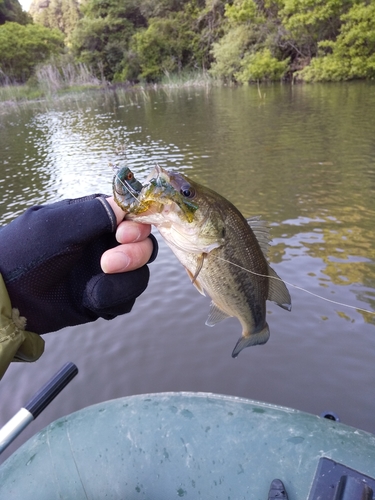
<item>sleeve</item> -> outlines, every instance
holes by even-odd
[[[25,330],[25,319],[20,317],[18,309],[12,309],[8,293],[1,275],[0,276],[0,379],[1,379],[12,361],[19,361],[32,362],[37,360],[43,354],[44,348],[44,341],[40,336],[35,333],[31,332]]]

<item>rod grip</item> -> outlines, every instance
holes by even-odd
[[[34,419],[45,409],[62,390],[78,373],[78,368],[74,363],[68,362],[29,400],[25,407],[33,416]]]

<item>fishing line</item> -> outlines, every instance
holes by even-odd
[[[265,278],[272,279],[282,282],[295,289],[306,293],[310,295],[332,304],[367,313],[368,314],[375,315],[375,311],[370,311],[366,309],[354,306],[330,299],[327,298],[294,284],[282,279],[275,276],[266,275],[254,272],[230,261],[221,257],[215,257],[218,259],[230,264],[256,276]],[[138,192],[124,179],[123,181],[119,176],[116,172],[116,177],[120,182],[128,191],[139,204],[141,202],[138,198]],[[199,270],[196,274],[196,278],[199,273]],[[137,196],[134,194],[136,192]]]
[[[375,311],[369,311],[369,310],[354,306],[343,303],[327,298],[315,293],[282,279],[275,276],[264,275],[247,269],[241,266],[223,258],[217,256],[216,258],[239,268],[254,275],[261,277],[272,279],[283,282],[289,286],[295,289],[302,291],[315,297],[330,303],[344,307],[367,313],[375,316]]]

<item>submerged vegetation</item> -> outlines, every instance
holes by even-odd
[[[24,83],[38,87],[41,92],[56,92],[72,86],[86,86],[116,84],[152,84],[167,80],[171,82],[186,74],[201,75],[199,80],[207,83],[208,79],[229,83],[245,84],[249,82],[286,80],[293,81],[338,81],[362,78],[371,79],[375,77],[375,0],[81,0],[33,0],[29,13],[23,12],[17,0],[0,0],[0,85],[5,86]]]

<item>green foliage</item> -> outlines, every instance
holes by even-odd
[[[241,83],[245,83],[257,81],[268,80],[272,81],[281,80],[287,70],[289,64],[288,60],[279,61],[277,58],[273,57],[269,49],[265,48],[255,53],[248,53],[241,62],[241,69],[235,76],[237,81]]]
[[[8,21],[11,22],[16,22],[20,24],[25,25],[33,21],[27,13],[23,11],[21,6],[18,0],[0,0],[0,25],[1,25]]]
[[[187,5],[185,9],[190,15],[190,24],[191,28],[197,35],[197,43],[194,48],[195,70],[199,67],[205,70],[210,67],[213,61],[212,49],[212,45],[220,40],[225,33],[226,20],[225,15],[225,7],[228,0],[208,0],[204,1],[202,6],[198,0],[196,2],[192,1]]]
[[[184,13],[180,13],[167,19],[158,18],[150,19],[149,25],[147,29],[138,32],[134,35],[132,47],[138,57],[140,69],[140,73],[139,77],[148,81],[158,81],[164,74],[181,71],[182,68],[188,68],[192,66],[194,62],[194,53],[198,43],[198,35],[191,30]]]
[[[244,53],[249,41],[249,31],[246,26],[239,25],[231,29],[221,38],[219,42],[213,44],[212,52],[215,62],[211,65],[210,74],[215,77],[230,81],[235,79],[234,75],[241,70],[241,63]]]
[[[283,5],[279,12],[282,23],[286,31],[286,37],[291,44],[303,55],[311,58],[317,54],[318,43],[323,40],[330,40],[335,39],[339,32],[341,23],[340,16],[346,12],[353,3],[353,0],[283,0]]]
[[[139,3],[135,0],[89,0],[82,8],[84,16],[78,23],[70,36],[69,41],[73,52],[79,61],[84,63],[96,71],[97,76],[110,80],[121,75],[127,63],[127,58],[130,40],[136,29],[145,26],[146,22],[139,8]]]
[[[106,19],[109,24],[113,23],[116,21],[126,20],[136,28],[145,26],[146,20],[141,11],[140,4],[137,0],[88,0],[82,4],[82,12],[86,18],[94,19],[99,18]]]
[[[307,81],[375,78],[375,0],[48,0],[48,6],[40,9],[40,0],[33,0],[33,17],[36,22],[50,28],[56,28],[65,34],[65,43],[77,63],[82,63],[99,78],[116,82],[144,80],[154,82],[184,72],[209,71],[212,76],[221,80],[242,83],[260,80],[277,80],[295,75]],[[27,78],[36,62],[48,57],[58,44],[51,44],[51,49],[25,51],[26,36],[23,32],[15,36],[16,29],[12,27],[9,41],[4,35],[0,40],[0,57],[1,71],[19,80]],[[20,7],[18,0],[0,0],[0,24],[10,19],[24,25],[30,20]]]
[[[353,5],[349,12],[341,16],[342,25],[340,33],[335,41],[324,41],[319,44],[321,51],[320,56],[313,60],[310,66],[300,72],[300,76],[308,81],[331,81],[346,80],[360,78],[375,78],[375,0],[367,4],[363,3]]]
[[[78,0],[50,0],[48,6],[40,9],[35,3],[31,5],[30,12],[35,23],[40,24],[48,28],[54,29],[58,29],[67,36],[73,31],[81,17]]]
[[[8,106],[11,102],[14,106],[14,103],[23,101],[28,100],[32,100],[41,98],[44,96],[42,91],[36,87],[32,85],[27,84],[17,85],[11,84],[13,85],[6,85],[0,86],[0,108],[1,108],[1,103],[6,103]],[[0,110],[3,112],[4,108]]]
[[[280,30],[273,21],[273,13],[270,11],[267,19],[265,8],[261,9],[253,0],[235,0],[233,4],[226,6],[225,12],[229,22],[227,32],[218,42],[213,44],[212,52],[215,60],[210,71],[212,75],[223,79],[243,83],[260,80],[279,80],[286,72],[290,59],[279,60],[275,53],[282,54],[277,45],[277,37]]]
[[[256,22],[259,15],[258,8],[257,4],[252,0],[235,0],[232,5],[228,4],[225,7],[225,14],[228,19],[235,23],[241,23],[251,21]]]
[[[37,64],[44,61],[53,54],[57,53],[63,50],[63,36],[58,30],[51,30],[42,26],[30,24],[24,26],[17,23],[6,22],[4,25],[0,26],[0,71],[3,76],[6,75],[8,80],[19,82],[24,82],[30,77],[34,69]]]
[[[189,0],[157,0],[159,1],[151,0],[142,0],[138,2],[140,10],[143,16],[148,19],[159,17],[168,17],[171,13],[180,11],[184,9],[185,4],[190,3]]]

